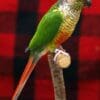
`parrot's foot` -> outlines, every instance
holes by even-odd
[[[53,59],[56,64],[61,68],[68,68],[71,63],[71,58],[68,52],[67,54],[65,51],[59,49],[55,49],[55,54],[54,59]]]

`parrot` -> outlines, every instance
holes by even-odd
[[[53,5],[42,18],[39,23],[38,25],[35,33],[30,41],[28,46],[25,51],[30,51],[30,53],[29,58],[24,71],[22,74],[21,78],[17,87],[12,97],[12,100],[17,100],[26,83],[28,79],[35,67],[40,58],[44,55],[49,52],[55,52],[56,48],[57,48],[69,38],[71,38],[70,37],[75,29],[77,23],[78,23],[80,16],[81,13],[84,6],[88,6],[88,8],[91,4],[91,0],[57,0],[55,4],[53,4]]]

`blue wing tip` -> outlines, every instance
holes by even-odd
[[[29,48],[27,47],[24,52],[27,53],[29,50]]]

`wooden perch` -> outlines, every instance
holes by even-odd
[[[54,89],[55,100],[67,100],[66,95],[65,87],[63,75],[63,71],[62,66],[66,67],[64,66],[68,67],[70,65],[71,61],[70,60],[72,59],[68,58],[69,56],[70,58],[69,54],[68,56],[65,55],[60,53],[57,58],[58,60],[57,59],[55,63],[54,60],[54,55],[55,54],[51,53],[48,55],[48,59],[51,73],[53,83]],[[61,61],[60,63],[58,62]],[[67,57],[67,60],[66,58]]]

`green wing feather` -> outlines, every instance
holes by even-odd
[[[54,10],[48,12],[42,19],[39,24],[37,28],[37,30],[35,34],[31,40],[29,44],[29,49],[32,50],[30,51],[34,53],[35,51],[39,51],[40,52],[42,50],[54,39],[58,32],[60,26],[63,20],[63,16],[61,12],[58,10],[54,9]]]

